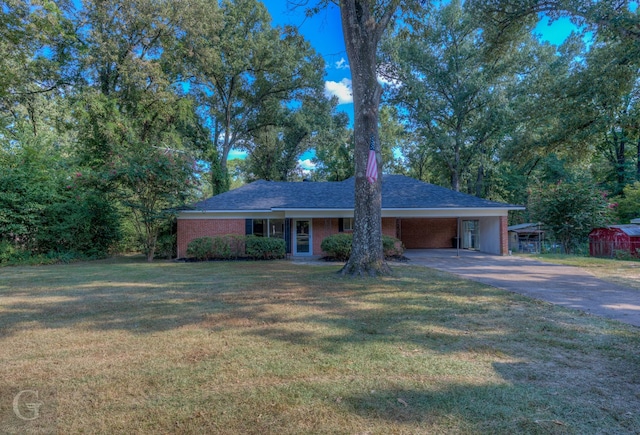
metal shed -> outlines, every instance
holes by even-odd
[[[636,257],[640,257],[640,225],[613,225],[606,227],[592,229],[589,235],[589,243],[590,255],[596,257],[614,257],[620,252]]]
[[[513,225],[508,227],[509,249],[514,252],[539,253],[541,252],[541,243],[544,237],[544,232],[541,227],[541,223],[522,223],[524,224]]]

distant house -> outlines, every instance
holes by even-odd
[[[631,224],[629,225],[613,225],[601,228],[596,228],[591,231],[589,235],[589,245],[590,255],[596,257],[606,257],[610,258],[614,257],[620,252],[627,253],[632,256],[636,257],[640,257],[640,225]]]
[[[544,231],[543,231],[540,223],[522,223],[524,224],[513,225],[508,227],[509,245],[509,250],[516,252],[540,253],[541,249],[541,243],[544,237]]]
[[[287,182],[257,181],[199,202],[180,212],[178,219],[178,258],[185,257],[188,243],[195,238],[231,234],[254,234],[259,236],[284,238],[288,252],[295,256],[321,255],[320,242],[329,235],[353,231],[354,178],[340,182]],[[507,218],[509,210],[522,210],[523,207],[483,199],[399,175],[384,175],[382,187],[382,229],[384,234],[400,239],[408,249],[427,248],[453,248],[460,240],[460,248],[475,249],[488,253],[506,255],[508,251],[507,234]]]

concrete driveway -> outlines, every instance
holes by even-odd
[[[527,258],[512,256],[498,256],[460,249],[458,257],[455,248],[442,250],[407,250],[404,255],[410,259],[409,264],[421,265],[449,272],[479,282],[559,305],[631,324],[640,327],[640,290],[627,288],[598,279],[580,268],[546,263]]]

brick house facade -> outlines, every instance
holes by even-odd
[[[231,234],[256,234],[269,237],[283,237],[287,243],[287,251],[294,255],[323,255],[320,246],[323,239],[330,235],[351,230],[353,211],[353,179],[340,182],[274,182],[258,181],[200,202],[181,212],[178,217],[177,240],[178,258],[186,257],[188,243],[195,238]],[[452,248],[474,249],[498,255],[506,255],[508,251],[507,220],[508,211],[524,209],[522,207],[485,200],[399,175],[384,175],[383,180],[382,233],[400,239],[407,249]]]

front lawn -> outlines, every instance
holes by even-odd
[[[1,268],[0,276],[0,433],[190,433],[267,434],[334,433],[358,434],[423,433],[534,433],[546,434],[637,433],[640,422],[640,329],[559,308],[440,272],[412,266],[395,268],[395,276],[378,279],[349,280],[335,274],[340,266],[310,266],[285,262],[148,263],[134,257],[57,266]],[[37,415],[27,403],[40,403]]]

